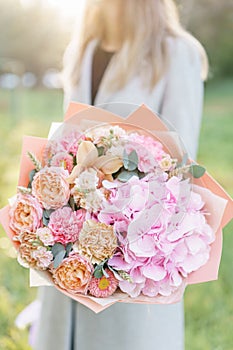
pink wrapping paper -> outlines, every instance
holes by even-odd
[[[230,221],[233,216],[233,202],[219,184],[207,173],[202,177],[194,180],[194,190],[201,194],[206,204],[205,209],[212,214],[209,222],[214,230],[216,238],[211,247],[210,257],[207,263],[198,270],[190,274],[186,282],[188,284],[192,284],[214,280],[218,278],[218,273],[222,249],[222,228]],[[156,138],[162,142],[171,154],[181,158],[182,154],[182,150],[177,141],[177,134],[169,131],[166,125],[162,122],[160,118],[144,105],[141,106],[126,119],[122,120],[122,118],[110,112],[83,104],[71,103],[65,116],[65,123],[73,125],[80,125],[86,120],[98,122],[98,124],[105,123],[124,123],[124,127],[130,124],[150,131]],[[160,296],[151,298],[141,295],[137,298],[132,299],[125,294],[120,292],[113,295],[113,297],[105,299],[101,301],[93,297],[69,293],[55,285],[54,286],[64,294],[81,303],[97,313],[117,302],[154,304],[155,303],[173,303],[179,301],[182,297],[185,287],[185,283],[170,297],[164,297]],[[27,154],[28,150],[33,153],[40,159],[44,148],[47,143],[47,139],[26,136],[23,140],[22,154],[21,158],[19,182],[19,186],[27,186],[28,182],[28,175],[33,166]],[[10,239],[13,237],[13,232],[9,227],[9,211],[10,207],[8,206],[0,210],[0,221]],[[47,279],[51,280],[51,284],[53,284],[51,275],[47,272],[43,272]],[[17,243],[13,241],[13,243],[17,249]]]

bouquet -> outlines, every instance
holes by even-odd
[[[95,311],[99,311],[117,301],[157,303],[171,303],[180,300],[188,283],[195,283],[216,278],[221,254],[221,228],[231,217],[232,201],[206,172],[204,168],[189,159],[175,133],[168,130],[165,124],[146,107],[142,106],[124,121],[111,113],[92,107],[72,104],[67,113],[66,120],[53,134],[50,140],[28,139],[23,148],[20,179],[17,194],[0,213],[1,221],[17,250],[19,263],[23,266],[37,271],[60,291],[91,308]],[[142,127],[146,119],[149,126],[150,132]]]

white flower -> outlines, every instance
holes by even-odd
[[[98,178],[96,170],[92,168],[88,168],[88,169],[82,172],[75,181],[75,187],[78,191],[83,192],[87,191],[91,191],[95,190],[98,184],[99,178]]]
[[[97,189],[97,190],[87,193],[84,197],[80,199],[80,206],[88,211],[98,212],[101,208],[103,202],[105,198],[103,193],[102,191]]]
[[[54,239],[51,231],[48,227],[45,227],[37,229],[36,233],[38,237],[42,242],[45,246],[53,245],[54,243]]]
[[[51,251],[48,251],[45,247],[39,246],[37,250],[32,251],[31,256],[32,254],[32,258],[36,260],[37,267],[40,268],[44,269],[48,267],[53,259],[53,255]]]
[[[166,156],[162,158],[159,162],[159,164],[160,168],[164,171],[167,171],[171,169],[173,164],[173,161],[169,155],[166,155]]]
[[[107,150],[106,154],[108,155],[115,156],[121,158],[123,158],[124,148],[124,142],[117,142],[119,143],[115,143],[115,145],[113,145]]]
[[[94,143],[100,147],[101,146],[111,145],[115,145],[118,141],[126,136],[126,131],[118,126],[118,125],[114,126],[109,126],[103,127],[102,125],[100,129],[100,127],[94,128],[88,132],[86,136],[92,139]]]

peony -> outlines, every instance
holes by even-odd
[[[73,212],[70,207],[63,207],[53,212],[50,216],[50,220],[48,226],[52,233],[55,242],[59,242],[63,244],[66,244],[70,242],[74,242],[78,239],[85,217],[86,212],[82,209]]]
[[[112,272],[108,269],[106,269],[107,277],[105,275],[100,278],[98,278],[92,277],[88,287],[89,293],[94,296],[100,298],[111,296],[116,290],[118,286],[119,283]]]
[[[66,179],[69,176],[68,171],[58,167],[45,167],[39,171],[34,177],[32,183],[32,193],[38,200],[42,204],[45,209],[57,209],[62,206],[66,205],[69,199],[70,194],[69,185]]]
[[[57,269],[52,270],[52,273],[54,281],[60,288],[64,289],[69,292],[77,293],[81,293],[85,294],[93,272],[93,268],[90,262],[83,257],[76,253],[70,253],[69,257],[65,258]]]
[[[18,234],[21,232],[33,232],[40,227],[41,223],[42,215],[42,209],[37,199],[32,196],[28,194],[23,194],[19,193],[14,203],[9,212],[10,218],[10,228]]]
[[[74,249],[77,249],[81,255],[88,257],[93,263],[98,263],[112,256],[114,252],[117,247],[117,238],[115,234],[112,226],[97,222],[93,220],[87,220],[84,224],[79,236],[79,242],[75,245]]]

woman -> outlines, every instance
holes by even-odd
[[[80,38],[76,34],[65,55],[65,83],[64,87],[66,108],[70,100],[96,105],[113,102],[124,102],[138,104],[144,103],[170,122],[178,132],[193,159],[196,155],[202,110],[203,80],[207,74],[207,60],[204,50],[197,40],[185,31],[180,24],[174,0],[88,0]],[[171,305],[156,305],[116,304],[100,314],[96,315],[79,303],[75,303],[52,288],[44,288],[42,292],[42,307],[41,318],[37,334],[36,350],[98,350],[109,347],[113,349],[130,350],[157,349],[162,350],[183,349],[183,308],[182,303]]]

